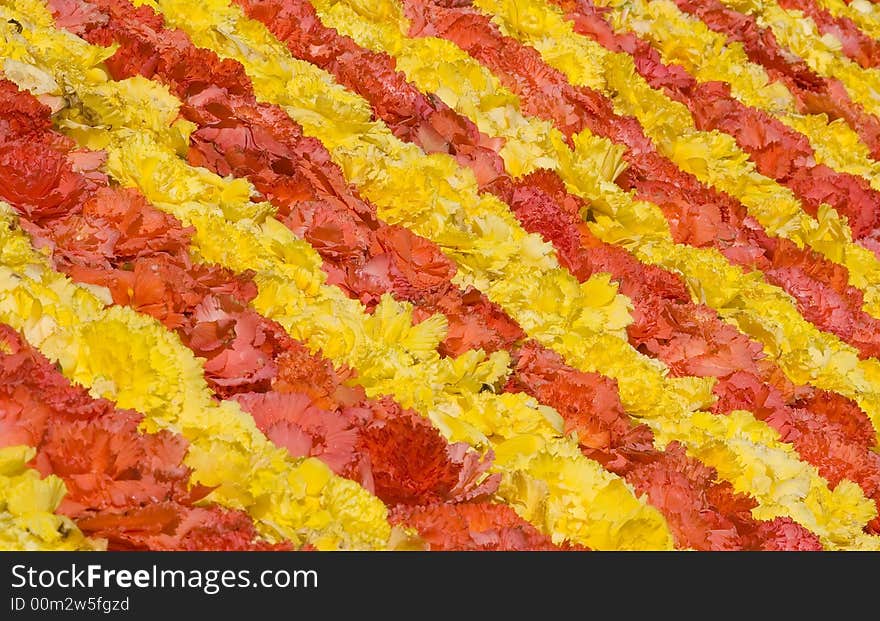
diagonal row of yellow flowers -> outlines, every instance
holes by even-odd
[[[854,23],[868,36],[875,39],[880,39],[880,8],[868,0],[851,0],[847,3],[843,0],[814,0],[817,5],[835,17],[848,18]]]
[[[723,4],[731,9],[754,16],[759,26],[770,29],[781,46],[806,62],[811,69],[823,77],[839,79],[854,102],[861,104],[868,113],[880,117],[880,68],[863,68],[842,53],[842,44],[833,34],[822,35],[814,21],[801,11],[782,8],[776,0],[720,0]],[[870,16],[863,23],[874,23]],[[875,7],[870,13],[877,14]],[[853,11],[853,15],[861,12]]]
[[[829,120],[827,114],[802,114],[797,111],[795,99],[783,83],[772,81],[763,66],[751,62],[740,42],[730,41],[723,35],[712,30],[700,20],[682,12],[672,0],[596,0],[596,5],[609,9],[606,18],[618,33],[632,32],[648,40],[667,64],[678,64],[700,82],[720,81],[730,85],[731,94],[743,104],[767,112],[786,125],[807,137],[815,153],[817,163],[824,164],[837,171],[865,177],[874,189],[880,189],[880,163],[872,159],[868,147],[844,119]]]

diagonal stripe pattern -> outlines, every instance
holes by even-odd
[[[824,0],[713,3],[562,0],[439,2],[415,0],[211,0],[195,7],[177,0],[2,0],[1,96],[16,104],[0,114],[0,196],[3,200],[2,300],[0,432],[0,512],[8,549],[208,549],[337,548],[518,549],[879,549],[880,468],[876,448],[880,422],[880,274],[876,156],[880,150],[871,43],[878,28],[873,4]],[[146,468],[138,485],[78,460],[84,444],[60,443],[65,436],[94,438],[115,461],[170,446],[149,468],[177,473],[160,492]],[[119,506],[82,487],[81,467],[135,494],[165,494],[162,504]],[[56,403],[66,399],[94,415],[81,423]],[[155,537],[148,529],[175,518],[183,530]],[[38,382],[11,371],[24,360],[40,371]],[[22,489],[35,489],[36,505],[22,504]],[[706,49],[715,49],[723,63],[705,64]],[[768,37],[733,23],[755,23]]]

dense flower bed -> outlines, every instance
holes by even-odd
[[[528,550],[642,549],[880,549],[880,11],[866,0],[691,1],[673,0],[0,0],[0,549],[340,549]]]

